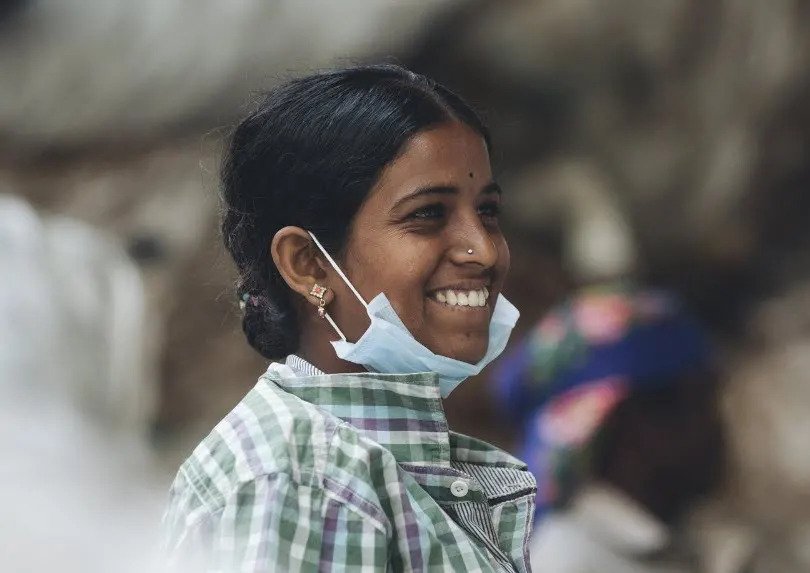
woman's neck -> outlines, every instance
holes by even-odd
[[[320,320],[314,323],[310,321],[302,326],[298,349],[295,354],[327,374],[340,373],[365,372],[365,368],[357,364],[340,359],[336,354],[331,342],[336,336],[326,322]]]

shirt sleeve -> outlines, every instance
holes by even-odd
[[[358,509],[320,488],[293,482],[286,474],[259,477],[240,486],[217,512],[200,511],[187,495],[176,488],[164,521],[169,557],[175,569],[182,571],[284,571],[297,572],[346,571],[359,572],[386,571],[388,563],[388,537],[381,525]]]

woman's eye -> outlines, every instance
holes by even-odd
[[[432,204],[421,207],[410,214],[408,218],[419,220],[428,220],[439,219],[444,217],[446,210],[444,204]]]
[[[494,202],[488,202],[481,205],[478,210],[479,214],[483,217],[491,218],[496,219],[499,217],[501,210],[500,203],[492,201]]]

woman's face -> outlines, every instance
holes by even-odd
[[[346,274],[367,302],[383,291],[412,336],[435,353],[471,363],[479,361],[487,350],[490,318],[509,266],[510,254],[498,221],[500,189],[493,180],[487,148],[481,136],[465,124],[449,122],[415,135],[407,142],[400,155],[388,165],[353,220],[341,264]],[[350,340],[356,341],[368,327],[368,317],[357,299],[338,277],[331,281],[335,295],[329,311]]]

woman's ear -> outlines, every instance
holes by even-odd
[[[274,263],[280,274],[289,287],[312,303],[318,305],[318,299],[311,294],[312,289],[315,284],[329,288],[327,275],[323,268],[323,264],[318,258],[318,254],[308,233],[302,227],[288,226],[278,230],[271,241],[270,253]],[[330,288],[324,296],[327,305],[333,295]]]

